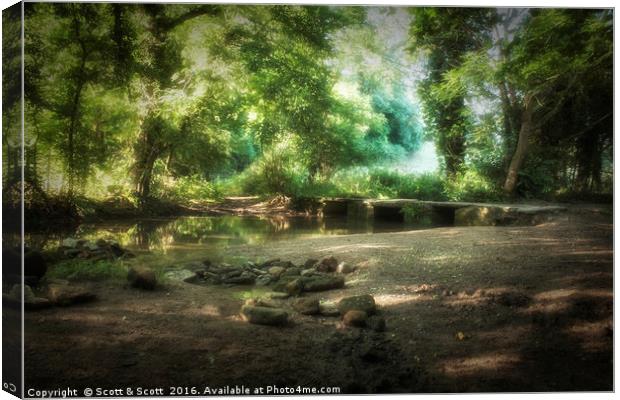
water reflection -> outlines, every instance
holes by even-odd
[[[136,249],[161,252],[165,253],[172,249],[191,248],[197,246],[225,246],[233,244],[261,244],[271,241],[306,237],[360,233],[392,232],[413,228],[396,221],[379,221],[352,219],[344,217],[259,217],[220,216],[216,217],[190,217],[145,219],[125,221],[110,221],[95,223],[84,223],[72,231],[50,231],[26,234],[26,244],[36,248],[54,248],[66,237],[82,238],[90,240],[101,238],[115,240],[125,247]]]

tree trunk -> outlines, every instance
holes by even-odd
[[[514,195],[518,179],[518,174],[526,155],[528,146],[529,138],[533,129],[532,125],[533,103],[533,97],[529,94],[525,96],[524,107],[521,119],[521,126],[519,132],[517,145],[509,166],[504,186],[504,192],[509,195]]]

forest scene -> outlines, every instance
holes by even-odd
[[[27,397],[41,397],[56,387],[162,390],[165,395],[227,394],[244,387],[256,394],[295,394],[613,391],[613,9],[508,8],[92,3],[45,3],[23,4],[23,94],[22,87],[21,8],[3,9],[3,319],[25,301],[25,388]]]

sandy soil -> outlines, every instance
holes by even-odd
[[[407,232],[337,236],[274,242],[264,246],[231,246],[228,253],[252,258],[277,257],[297,263],[330,255],[360,267],[347,277],[346,288],[318,294],[320,298],[338,299],[349,294],[373,294],[388,325],[383,334],[357,328],[342,328],[337,318],[294,315],[290,326],[283,328],[251,325],[240,320],[238,313],[248,289],[241,287],[228,288],[175,283],[148,293],[119,285],[99,284],[93,287],[101,299],[91,304],[29,312],[26,316],[26,388],[51,389],[64,386],[121,388],[128,387],[163,388],[168,395],[170,386],[203,388],[230,385],[340,387],[343,393],[613,390],[613,367],[613,224],[609,211],[574,209],[556,221],[533,227],[451,227]]]

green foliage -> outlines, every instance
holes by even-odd
[[[204,202],[221,198],[221,194],[215,184],[206,180],[203,178],[196,175],[191,176],[182,176],[167,184],[168,187],[162,195],[172,200],[186,204],[192,201]]]
[[[524,197],[549,197],[558,193],[611,192],[613,164],[613,13],[608,10],[549,9],[415,8],[410,9],[284,5],[250,6],[53,3],[26,3],[25,40],[26,179],[43,205],[51,195],[81,213],[99,209],[93,199],[118,210],[174,210],[174,203],[190,204],[236,194],[304,196],[357,196],[435,200],[497,200],[517,145],[526,98],[534,99],[528,151],[518,172],[517,194]],[[19,87],[16,80],[4,79],[4,182],[18,181],[21,172],[18,145]],[[446,174],[411,175],[393,171],[389,166],[415,153],[423,140],[434,141]],[[19,46],[4,40],[5,75],[19,73]],[[3,13],[5,38],[17,36],[20,29]]]
[[[476,202],[485,201],[500,201],[502,196],[498,186],[492,182],[485,176],[474,170],[468,170],[458,174],[452,179],[446,180],[445,185],[445,193],[448,200],[455,201],[472,201]]]
[[[52,266],[46,274],[47,278],[65,279],[79,281],[123,280],[125,280],[127,275],[127,266],[121,261],[110,261],[106,260],[96,261],[73,259],[60,262]]]

